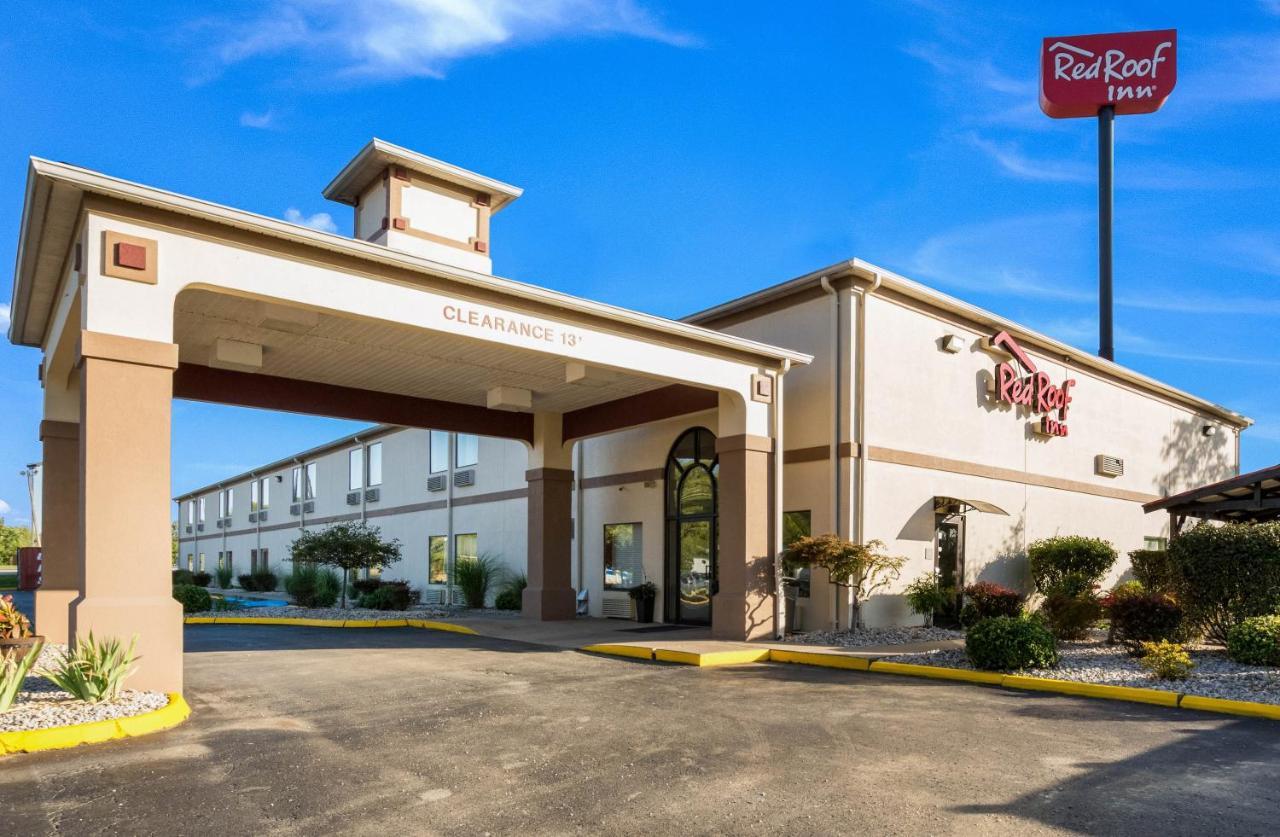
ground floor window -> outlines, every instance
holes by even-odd
[[[268,571],[269,567],[269,550],[265,548],[251,550],[251,573],[263,573]]]
[[[639,585],[644,581],[642,537],[642,523],[620,523],[604,525],[604,545],[603,560],[605,588],[631,588]]]
[[[198,557],[198,571],[202,572],[206,572],[206,557],[204,553],[200,553]]]
[[[185,566],[188,571],[194,571],[194,558],[193,554],[189,553],[186,556]]]
[[[1163,551],[1167,550],[1168,544],[1168,538],[1157,536],[1146,536],[1144,539],[1144,549],[1151,551]]]
[[[812,514],[810,510],[788,511],[783,513],[783,544],[784,548],[790,547],[792,543],[801,538],[810,536],[812,532]],[[798,597],[806,598],[810,597],[810,570],[807,566],[800,569],[797,575],[796,591]]]
[[[429,558],[429,576],[428,583],[433,584],[447,584],[448,580],[447,571],[447,537],[443,535],[433,535],[428,538]]]
[[[455,560],[466,558],[475,558],[479,556],[478,545],[478,535],[475,533],[465,533],[455,535]]]

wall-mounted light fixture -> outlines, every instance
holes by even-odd
[[[1202,435],[1206,437],[1211,437],[1217,435],[1218,431],[1218,426],[1211,424],[1206,424],[1202,426],[1201,431]]]
[[[942,351],[953,354],[959,353],[964,348],[964,340],[959,335],[953,334],[948,334],[943,336],[939,342],[939,347]]]

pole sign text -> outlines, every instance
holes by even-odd
[[[1042,46],[1040,72],[1040,104],[1044,113],[1054,118],[1095,117],[1103,106],[1114,106],[1116,115],[1151,113],[1159,109],[1173,90],[1177,79],[1177,32],[1170,30],[1160,30],[1044,38]]]
[[[1066,420],[1072,399],[1071,390],[1077,381],[1069,378],[1056,385],[1047,372],[1041,371],[1007,331],[1001,331],[988,341],[990,348],[1012,354],[1012,360],[999,362],[995,369],[993,394],[997,401],[1027,408],[1033,415],[1040,415],[1034,429],[1039,435],[1064,437],[1068,435]]]

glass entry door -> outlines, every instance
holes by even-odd
[[[716,531],[718,459],[715,453],[715,436],[704,428],[695,428],[683,433],[673,446],[666,466],[666,580],[664,621],[684,624],[707,625],[711,623],[712,598],[716,591],[717,535]]]
[[[688,520],[679,522],[679,589],[678,608],[675,621],[694,624],[710,624],[712,586],[714,579],[714,559],[711,549],[713,525],[711,520]]]
[[[959,627],[959,613],[961,605],[961,589],[964,585],[964,561],[962,527],[963,518],[950,518],[939,516],[935,531],[936,565],[940,583],[943,588],[956,591],[947,608],[934,614],[934,624],[940,627]]]

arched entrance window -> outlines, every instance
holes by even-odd
[[[718,487],[718,458],[715,451],[715,436],[707,428],[688,429],[677,439],[668,456],[665,471],[666,555],[665,618],[668,622],[709,625],[711,621],[711,600],[716,584]]]

